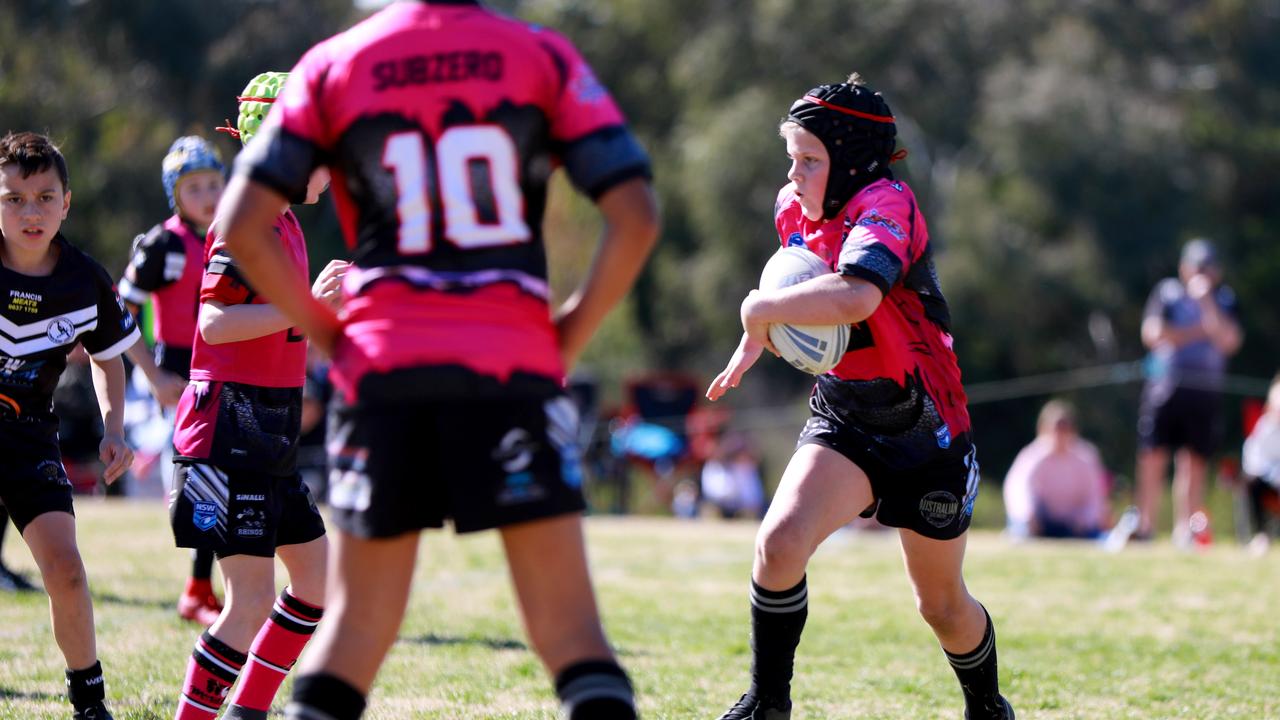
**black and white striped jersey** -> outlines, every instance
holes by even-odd
[[[0,419],[52,417],[52,394],[67,363],[67,357],[78,341],[96,360],[107,360],[118,356],[140,338],[133,316],[127,312],[106,270],[88,255],[75,247],[60,234],[53,241],[60,249],[60,256],[53,272],[46,276],[28,276],[0,265]]]

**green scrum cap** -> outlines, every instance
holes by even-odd
[[[270,109],[284,86],[289,74],[285,72],[264,72],[253,78],[237,98],[239,102],[239,112],[235,127],[231,127],[228,119],[226,127],[218,127],[219,131],[226,132],[247,145],[260,128]]]

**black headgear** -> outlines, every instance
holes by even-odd
[[[822,206],[824,219],[832,219],[859,190],[880,177],[892,177],[889,167],[895,146],[896,125],[890,109],[880,94],[863,85],[842,83],[814,88],[792,104],[787,119],[798,124],[819,138],[828,152],[831,164]]]

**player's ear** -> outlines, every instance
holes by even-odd
[[[61,215],[61,219],[65,221],[68,216],[71,203],[71,191],[67,190],[64,194],[64,202]]]

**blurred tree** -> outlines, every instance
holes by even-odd
[[[894,169],[916,189],[938,250],[937,264],[955,319],[958,354],[971,384],[1142,358],[1138,329],[1143,302],[1155,281],[1174,272],[1180,243],[1202,233],[1218,240],[1242,306],[1247,339],[1233,371],[1267,378],[1277,369],[1280,312],[1273,300],[1280,261],[1280,0],[1206,0],[1202,2],[1064,3],[1047,0],[902,0],[892,3],[846,0],[492,0],[493,8],[556,28],[574,41],[610,88],[652,154],[666,223],[658,252],[626,307],[612,317],[584,359],[606,388],[639,369],[684,369],[709,377],[722,366],[738,337],[737,307],[776,244],[770,212],[788,167],[776,126],[793,100],[816,83],[839,81],[855,69],[886,96],[898,119],[900,144],[912,154]],[[166,213],[159,177],[159,160],[175,135],[210,130],[235,111],[234,97],[253,73],[289,67],[314,42],[350,24],[359,15],[348,0],[229,0],[213,5],[197,0],[12,0],[0,5],[0,114],[7,127],[46,130],[63,143],[71,163],[75,204],[67,233],[118,271],[130,239]],[[556,292],[566,293],[588,266],[599,223],[589,204],[559,182],[547,216]],[[1136,388],[1131,385],[1076,396],[1089,435],[1099,438],[1111,466],[1127,472],[1132,462]],[[989,475],[998,476],[1031,430],[1042,395],[973,407]],[[808,380],[779,361],[765,360],[731,401],[742,407],[797,402]],[[303,217],[322,256],[340,251],[336,224],[326,204]],[[229,157],[237,147],[225,137],[218,142]]]

